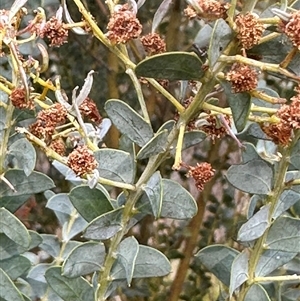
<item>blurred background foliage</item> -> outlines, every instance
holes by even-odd
[[[193,194],[198,204],[198,213],[191,221],[177,221],[165,219],[154,220],[152,216],[144,219],[131,230],[141,244],[151,245],[160,250],[172,261],[173,272],[164,279],[149,279],[135,280],[130,288],[120,288],[118,292],[123,301],[176,301],[180,294],[181,300],[198,301],[216,300],[219,293],[219,286],[215,284],[217,280],[203,268],[194,257],[195,252],[205,246],[217,243],[225,243],[238,249],[242,246],[235,243],[235,230],[244,219],[248,201],[248,195],[234,190],[226,181],[223,175],[230,165],[240,161],[240,151],[233,139],[228,136],[214,142],[206,140],[199,145],[184,151],[182,158],[191,165],[204,161],[210,162],[217,172],[213,180],[206,185],[202,194],[198,193],[192,180],[186,178],[184,173],[174,172],[172,168],[173,160],[167,161],[159,168],[163,177],[175,179]],[[90,96],[96,102],[100,112],[104,114],[103,106],[106,100],[112,98],[122,99],[134,108],[138,107],[135,91],[128,76],[117,58],[112,54],[96,39],[92,35],[80,36],[70,32],[67,44],[49,50],[50,60],[49,68],[41,77],[53,79],[60,74],[62,87],[69,96],[76,85],[81,86],[87,73],[92,69],[96,71],[93,87]],[[183,13],[186,4],[184,0],[174,0],[169,13],[159,27],[159,32],[165,39],[168,50],[192,51],[194,40],[204,23],[186,18]],[[53,213],[45,207],[46,200],[41,196],[30,198],[24,206],[15,213],[28,227],[42,233],[57,233],[58,225]],[[158,129],[164,122],[174,118],[175,110],[167,101],[150,86],[143,85],[148,109],[154,129]],[[39,154],[37,169],[42,171],[56,181],[56,192],[69,192],[70,186],[57,171],[53,169],[43,154],[37,150]],[[105,1],[97,0],[90,1],[86,0],[84,4],[93,15],[101,29],[105,32],[109,14]],[[137,16],[143,25],[143,34],[150,33],[153,16],[161,2],[160,0],[146,1]],[[28,20],[33,14],[33,10],[40,6],[46,10],[48,20],[55,13],[59,5],[58,0],[29,0],[26,5],[28,9]],[[267,76],[264,80],[283,97],[290,97],[292,89],[286,80]],[[134,61],[138,62],[145,56],[138,41],[134,41],[129,44],[129,52]],[[113,127],[108,134],[105,142],[108,147],[118,147],[120,133]],[[68,7],[74,21],[80,21],[80,13],[72,1],[68,1]],[[276,1],[259,1],[261,10],[272,5]],[[39,58],[38,52],[33,49],[27,49],[29,44],[21,50]],[[0,9],[9,8],[12,0],[1,0]],[[179,83],[171,82],[167,89],[175,94]],[[7,71],[7,61],[1,57],[1,74]],[[143,161],[138,170],[143,171]],[[117,195],[119,191],[112,191],[112,195]]]

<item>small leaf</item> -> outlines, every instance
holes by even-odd
[[[256,150],[255,146],[253,144],[246,142],[244,144],[243,142],[244,149],[242,151],[242,157],[243,163],[247,163],[248,162],[256,159],[260,159],[260,157]]]
[[[38,246],[43,240],[41,236],[42,235],[40,235],[36,232],[32,230],[28,230],[30,237],[30,245],[28,249],[29,250],[30,250]]]
[[[133,276],[133,278],[161,277],[166,275],[170,273],[171,269],[170,263],[164,254],[157,250],[153,248],[141,245],[139,245],[139,249],[138,254],[136,258]],[[126,274],[124,269],[122,265],[117,261],[114,265],[112,269],[111,277],[115,280],[120,279],[126,279]]]
[[[92,273],[95,271],[99,271],[104,263],[106,253],[105,250],[104,244],[99,242],[86,242],[73,249],[68,256],[65,261],[62,268],[62,275],[67,277],[72,278]]]
[[[30,245],[30,236],[28,231],[26,228],[14,215],[4,208],[0,208],[0,233],[4,234],[15,243],[25,251],[26,249],[27,251]]]
[[[123,208],[119,208],[117,209],[104,214],[90,222],[86,229],[85,229],[83,237],[88,238],[86,239],[105,240],[110,238],[113,236],[122,229],[122,220]]]
[[[250,112],[251,102],[251,98],[250,94],[245,92],[241,93],[232,93],[230,84],[226,82],[221,82],[221,84],[227,97],[227,100],[231,109],[233,117],[234,123],[238,132],[241,132],[245,127],[248,120],[248,117]]]
[[[161,217],[167,217],[177,219],[188,219],[193,217],[197,212],[197,205],[194,199],[191,194],[178,183],[168,179],[162,179],[162,194],[163,192],[162,200]]]
[[[32,268],[29,272],[27,278],[37,281],[37,282],[46,283],[45,274],[46,270],[50,268],[53,265],[46,263],[40,263]]]
[[[109,99],[105,105],[105,109],[109,117],[117,128],[122,134],[127,135],[130,139],[141,147],[143,147],[146,143],[150,141],[154,134],[152,129],[150,125],[138,114],[128,105],[124,102],[120,100],[116,99]]]
[[[293,289],[289,289],[285,292],[282,295],[282,301],[299,301],[300,295],[300,293],[299,288],[295,288]]]
[[[74,206],[84,219],[89,222],[101,215],[109,211],[114,210],[110,202],[107,198],[107,194],[103,193],[99,188],[90,189],[87,185],[82,185],[76,187],[72,189],[69,195],[71,201]]]
[[[298,193],[293,190],[286,190],[284,191],[283,191],[278,200],[276,204],[275,210],[273,216],[272,215],[273,219],[274,219],[278,218],[280,215],[291,207],[297,202],[300,200],[300,193]]]
[[[269,231],[266,241],[266,245],[265,247],[269,249],[290,252],[294,252],[299,249],[300,230],[300,220],[295,218],[288,217],[280,217],[274,222]]]
[[[117,181],[127,183],[133,183],[135,176],[135,168],[136,170],[135,162],[130,154],[126,152],[119,150],[106,148],[98,150],[94,154],[95,158],[99,164],[98,169],[100,177],[112,180],[113,181]]]
[[[271,301],[266,291],[261,285],[257,284],[253,284],[248,291],[245,297],[244,301]]]
[[[212,68],[215,64],[223,51],[232,39],[233,33],[232,35],[232,31],[230,27],[226,22],[226,21],[222,19],[219,19],[215,22],[214,27],[211,35],[210,42],[208,52],[209,66]]]
[[[162,187],[162,181],[161,176],[159,171],[156,171],[151,177],[144,188],[143,189],[147,195],[150,202],[153,214],[155,218],[159,217],[161,213],[163,196]]]
[[[47,282],[54,291],[64,300],[88,301],[94,301],[94,292],[92,286],[88,282],[88,281],[81,277],[75,278],[68,278],[61,275],[61,267],[51,267],[46,271],[45,276]]]
[[[198,32],[195,38],[194,43],[195,44],[201,49],[202,48],[208,49],[209,44],[211,39],[213,29],[210,24],[205,24]]]
[[[5,234],[1,233],[0,234],[0,256],[1,260],[4,260],[21,254],[25,252],[28,248],[19,245],[14,241],[7,237]]]
[[[117,260],[122,266],[124,270],[126,275],[127,284],[129,287],[132,281],[135,265],[139,250],[139,245],[137,241],[134,237],[131,236],[123,240],[120,244],[118,250]]]
[[[3,301],[24,301],[24,298],[23,298],[21,293],[6,273],[0,268],[0,277],[1,281],[0,286],[0,300]]]
[[[202,67],[203,63],[196,54],[185,52],[169,52],[161,54],[157,54],[143,60],[137,65],[135,70],[138,77],[145,77],[158,79],[179,80],[198,80],[204,75],[204,71]]]
[[[25,256],[19,255],[21,256],[12,257],[8,259],[4,260],[0,260],[0,268],[12,279],[10,280],[15,280],[19,277],[24,274],[29,270],[31,266],[31,262]]]
[[[25,138],[21,138],[14,142],[9,148],[9,154],[13,156],[14,157],[13,164],[14,168],[20,169],[24,170],[25,176],[29,176],[35,167],[36,161],[36,153],[34,148],[30,142]]]
[[[158,132],[148,143],[141,148],[137,155],[137,159],[144,159],[156,155],[165,151],[166,144],[168,135],[169,134],[167,130],[163,130],[163,131]]]
[[[249,258],[247,253],[246,252],[242,252],[236,256],[232,264],[231,270],[230,285],[229,289],[230,295],[231,296],[237,288],[239,288],[248,278],[248,260]]]
[[[243,242],[249,242],[254,240],[262,236],[265,231],[269,226],[269,224],[268,220],[270,208],[270,204],[264,206],[256,213],[244,224],[241,227],[238,233],[237,240]]]
[[[220,245],[212,245],[206,247],[201,250],[195,255],[205,267],[227,286],[229,287],[230,283],[230,276],[232,263],[234,259],[239,253],[239,252],[232,248],[226,246]]]
[[[42,173],[37,172],[33,171],[27,178],[23,170],[13,169],[9,169],[4,175],[7,180],[12,184],[16,191],[11,190],[2,180],[0,183],[0,207],[5,207],[8,211],[14,212],[27,200],[29,196],[33,194],[42,192],[55,187],[54,182],[47,176]]]
[[[247,213],[247,219],[250,219],[253,215],[256,208],[257,202],[261,201],[261,197],[258,195],[253,195],[250,200]]]
[[[262,160],[258,160],[256,159],[240,165],[233,165],[228,169],[227,174],[227,178],[230,183],[236,188],[249,193],[256,194],[262,194],[266,195],[270,192],[272,188],[273,170],[271,166],[266,162]]]
[[[85,219],[74,210],[74,211],[70,217],[70,218],[67,223],[64,224],[62,230],[62,237],[63,241],[67,242],[68,241],[78,234],[82,232],[86,227],[88,223]]]
[[[169,9],[171,4],[172,4],[172,0],[163,0],[155,13],[153,18],[152,25],[152,33],[154,33],[165,16]]]
[[[174,127],[176,123],[174,120],[169,120],[165,122],[157,131],[157,133],[163,131],[163,130],[167,130],[169,134]]]
[[[261,255],[257,264],[255,271],[255,276],[258,277],[263,277],[268,275],[280,267],[292,260],[297,254],[297,252],[288,252],[273,250],[265,250]]]
[[[45,251],[54,258],[58,257],[60,252],[60,243],[57,236],[56,235],[48,234],[41,234],[43,241],[39,246],[41,249]]]

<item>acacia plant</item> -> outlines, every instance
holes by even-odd
[[[240,301],[299,300],[300,202],[300,75],[300,2],[288,0],[277,1],[218,1],[214,0],[160,1],[130,0],[120,3],[116,0],[98,1],[41,1],[17,0],[13,3],[6,1],[0,12],[1,71],[0,82],[0,148],[0,300],[15,301],[38,300],[46,301],[71,300],[87,301],[122,300],[236,300]],[[53,229],[33,226],[21,217],[19,210],[34,198],[46,201],[47,214],[54,213],[57,220]],[[59,51],[70,46],[73,40],[84,41],[83,50],[96,43],[98,50],[93,59],[106,62],[106,72],[89,62],[88,56],[77,56],[70,68],[78,68],[67,76],[58,72],[72,55],[62,54],[63,59],[59,60]],[[50,164],[51,172],[35,165],[39,157]],[[82,79],[82,88],[70,87],[70,82],[77,83],[77,78]],[[103,106],[99,100],[106,94],[110,96]],[[92,85],[99,77],[102,84]]]

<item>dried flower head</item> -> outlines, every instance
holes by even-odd
[[[150,33],[144,36],[140,39],[143,46],[148,55],[152,56],[150,55],[158,54],[166,52],[166,44],[164,40],[156,33]]]
[[[221,18],[227,18],[226,13],[229,7],[229,4],[214,0],[196,0],[197,6],[194,7],[190,5],[184,10],[185,15],[189,18],[193,18],[197,17],[201,19],[211,20],[215,20]]]
[[[254,90],[256,88],[258,80],[257,78],[258,74],[256,70],[253,68],[247,65],[236,63],[232,65],[231,69],[226,75],[226,80],[230,81],[232,85],[232,90],[235,94],[236,93]]]
[[[66,120],[67,115],[67,111],[61,104],[57,103],[45,110],[40,111],[37,116],[37,121],[31,125],[29,127],[29,131],[34,135],[40,139],[41,139],[47,142],[51,141],[51,138],[55,130],[56,126],[63,124]]]
[[[282,32],[286,34],[292,42],[292,44],[300,50],[300,11],[298,10],[299,11],[295,11],[291,16],[288,22],[281,20],[279,24],[279,28]]]
[[[215,173],[215,171],[209,163],[205,162],[201,163],[196,163],[198,164],[194,167],[192,166],[188,166],[188,168],[187,177],[191,177],[195,180],[197,189],[200,191],[202,191],[204,189],[204,185],[211,180]]]
[[[117,6],[117,11],[112,14],[107,27],[108,30],[107,35],[111,42],[115,44],[125,43],[130,40],[136,38],[140,35],[142,30],[142,26],[137,18],[135,13],[129,9],[128,3],[123,5]]]
[[[58,138],[54,140],[49,144],[49,148],[50,148],[60,155],[63,156],[66,154],[66,147],[64,141],[60,138]]]
[[[262,130],[264,131],[266,135],[270,137],[275,144],[279,144],[284,146],[289,144],[291,140],[291,133],[292,135],[291,127],[286,125],[284,122],[280,121],[279,123],[275,124],[265,124],[261,125]]]
[[[189,122],[186,126],[186,130],[189,131],[193,130],[197,128],[196,125],[197,118],[193,118],[193,119],[189,121]],[[190,105],[194,98],[195,97],[190,97],[186,99],[183,101],[183,105],[185,109],[186,108]],[[180,116],[178,112],[176,112],[174,116],[174,120],[177,121],[179,120],[179,116]]]
[[[102,119],[102,118],[95,103],[91,98],[87,97],[79,107],[79,109],[82,115],[86,116],[87,118],[93,122],[98,125],[101,123]]]
[[[90,174],[98,167],[98,163],[95,158],[93,153],[87,146],[83,145],[80,145],[70,153],[68,157],[68,161],[67,163],[70,168],[74,171],[76,175],[81,176],[88,174]]]
[[[60,20],[57,18],[53,16],[54,17],[51,17],[49,21],[47,21],[45,25],[42,29],[40,33],[41,38],[47,37],[50,41],[50,47],[54,46],[58,47],[67,42],[68,34],[68,29],[65,28],[65,24]]]
[[[261,38],[265,28],[264,25],[259,19],[257,15],[249,12],[244,15],[242,14],[237,15],[235,21],[237,28],[237,37],[241,43],[243,48],[245,49],[249,49],[253,47],[255,45],[257,45]]]
[[[33,99],[29,97],[28,101],[26,98],[26,91],[24,87],[19,87],[14,89],[13,88],[11,95],[10,94],[10,99],[12,103],[16,108],[23,109],[28,109],[33,110],[34,108],[34,103]]]
[[[228,134],[228,132],[226,128],[219,122],[218,121],[216,116],[214,115],[210,115],[205,119],[206,121],[208,123],[200,127],[200,130],[204,131],[207,135],[211,137],[211,138],[214,143],[216,139],[219,138],[223,137]],[[231,123],[230,116],[226,115],[225,114],[224,118],[230,128]]]

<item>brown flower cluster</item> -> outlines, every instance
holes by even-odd
[[[280,30],[286,34],[290,39],[292,42],[292,44],[300,50],[300,11],[297,11],[292,14],[290,19],[288,22],[281,20],[279,24],[279,26]]]
[[[47,37],[50,41],[50,47],[54,46],[58,47],[67,42],[68,34],[68,29],[65,28],[65,24],[61,21],[55,17],[53,16],[47,21],[45,25],[42,29],[40,33],[41,38]]]
[[[82,115],[87,117],[87,118],[93,122],[98,125],[101,123],[102,119],[102,118],[95,103],[91,98],[87,97],[79,107],[79,109]]]
[[[293,132],[293,130],[297,130],[300,129],[300,94],[298,94],[290,99],[292,100],[291,105],[284,105],[277,111],[276,115],[280,120],[280,122],[276,124],[266,124],[262,125],[262,130],[272,139],[275,144],[279,144],[284,146],[288,144],[291,140]]]
[[[80,145],[70,153],[68,157],[68,161],[67,163],[70,168],[74,171],[76,175],[81,176],[92,173],[94,169],[98,168],[98,163],[95,158],[93,153],[87,146],[83,145]]]
[[[34,108],[34,103],[33,99],[29,97],[28,101],[26,98],[26,91],[24,87],[19,87],[14,89],[13,89],[11,94],[10,97],[9,97],[12,103],[16,108],[23,109],[28,109],[33,110]]]
[[[247,65],[236,63],[232,65],[231,69],[226,75],[226,80],[230,81],[232,85],[232,90],[235,94],[236,93],[254,90],[256,88],[258,80],[257,78],[258,74],[256,70],[251,67]]]
[[[211,138],[214,143],[216,139],[223,137],[228,133],[227,129],[219,122],[217,120],[216,116],[212,115],[209,115],[206,119],[206,121],[209,123],[200,127],[200,130],[204,131],[207,135],[211,137]],[[230,116],[226,115],[224,115],[224,118],[227,123],[229,126],[230,128],[231,123]]]
[[[185,15],[190,19],[198,17],[198,18],[202,19],[211,20],[215,20],[220,18],[224,18],[224,20],[227,16],[226,13],[229,7],[229,4],[220,2],[215,0],[198,0],[197,3],[197,7],[193,7],[189,5],[188,6],[184,11]]]
[[[142,30],[142,26],[136,16],[134,12],[130,10],[128,4],[123,4],[125,5],[120,6],[118,10],[112,14],[107,27],[108,30],[107,35],[110,41],[115,44],[125,43],[130,40],[136,38],[140,35]]]
[[[156,33],[150,33],[144,36],[140,39],[143,46],[145,50],[149,56],[166,52],[166,44],[164,40]]]
[[[50,148],[60,155],[63,156],[66,154],[66,147],[64,142],[61,138],[57,138],[57,139],[51,141],[50,145],[49,143],[49,148]]]
[[[242,47],[245,49],[249,49],[253,47],[255,45],[257,45],[261,38],[265,28],[264,25],[255,14],[249,12],[244,15],[242,14],[237,15],[235,21],[237,28],[237,37],[241,43]]]
[[[47,142],[47,143],[51,141],[51,138],[55,130],[56,126],[61,125],[66,121],[67,113],[67,111],[61,104],[57,103],[45,110],[40,111],[37,116],[37,121],[31,125],[30,125],[29,129],[31,133],[40,139],[41,139]]]
[[[213,170],[211,164],[207,163],[208,162],[204,162],[202,163],[196,163],[198,164],[194,167],[192,166],[188,166],[188,168],[187,177],[191,177],[195,180],[197,189],[200,191],[202,191],[204,189],[204,185],[211,180],[215,173],[215,172],[214,168]]]

